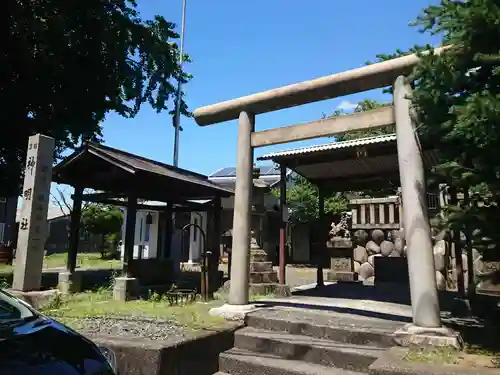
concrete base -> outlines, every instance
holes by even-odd
[[[334,281],[340,281],[349,282],[358,281],[358,275],[356,272],[344,271],[339,271],[329,270],[327,274],[327,281],[333,282]]]
[[[404,347],[415,346],[413,345],[421,346],[452,347],[460,350],[463,346],[463,340],[459,333],[450,329],[445,327],[433,328],[418,327],[413,324],[407,324],[402,328],[393,333],[393,340],[399,345]]]
[[[74,293],[78,293],[82,291],[82,278],[80,273],[76,272],[63,271],[58,274],[58,288],[63,294]]]
[[[60,291],[56,289],[51,289],[53,290],[24,292],[15,290],[8,290],[8,292],[17,298],[27,303],[37,310],[51,303],[59,298]]]
[[[130,300],[137,299],[139,295],[139,284],[137,278],[121,277],[114,278],[113,299],[119,301],[126,301]]]
[[[235,305],[225,304],[217,308],[213,308],[208,312],[212,316],[221,316],[227,320],[236,321],[244,320],[245,316],[249,313],[258,309],[259,308],[255,305],[250,304],[246,305]]]

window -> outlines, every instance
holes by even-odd
[[[143,218],[141,218],[140,222],[139,237],[139,241],[142,241],[143,227]]]

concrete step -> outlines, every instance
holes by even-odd
[[[341,343],[368,346],[378,348],[388,348],[395,345],[392,335],[393,332],[398,329],[401,323],[387,322],[350,316],[347,314],[338,314],[333,312],[321,313],[313,313],[306,309],[282,309],[274,310],[266,309],[251,313],[246,316],[245,322],[248,327],[278,332],[285,332],[290,334],[301,335],[321,339],[336,341]]]
[[[235,332],[235,342],[234,346],[239,349],[242,349],[258,353],[266,353],[275,355],[285,359],[296,360],[355,371],[368,371],[369,366],[387,349],[362,346],[337,342],[300,335],[296,335],[283,332],[279,332],[256,329],[251,327],[246,327]]]
[[[219,371],[233,375],[326,375],[360,375],[360,373],[305,362],[298,360],[292,360],[284,359],[274,355],[268,354],[258,354],[240,349],[234,348],[219,355]]]

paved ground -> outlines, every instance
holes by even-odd
[[[308,285],[316,282],[316,275],[317,273],[316,268],[307,267],[303,267],[287,266],[286,271],[286,283],[291,287],[295,287],[303,285]],[[186,270],[199,271],[199,266],[193,265],[184,264],[184,269]],[[224,272],[227,277],[228,272],[228,268],[227,264],[222,264],[219,266],[219,270]],[[324,276],[324,280],[326,280],[327,274],[327,270],[323,271]],[[277,272],[279,271],[277,265],[273,268]]]

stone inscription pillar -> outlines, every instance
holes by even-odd
[[[26,166],[22,196],[23,200],[20,217],[18,241],[13,282],[13,290],[26,291],[40,290],[41,282],[45,242],[48,232],[47,215],[52,175],[52,168],[55,139],[38,134],[29,138],[26,160]]]
[[[405,77],[399,76],[394,83],[394,107],[396,124],[397,146],[400,180],[402,192],[403,214],[408,263],[413,322],[416,326],[426,328],[441,328],[440,311],[436,281],[433,253],[427,207],[426,190],[426,183],[421,151],[411,118],[411,101],[408,97],[411,93],[411,87],[405,83]]]
[[[254,129],[255,115],[242,111],[239,117],[237,151],[236,182],[235,191],[233,229],[232,252],[231,273],[232,277],[230,285],[229,302],[230,305],[247,305],[249,301],[249,260],[250,242],[252,191],[253,183],[252,177],[253,163],[253,149],[251,145],[251,133]]]

